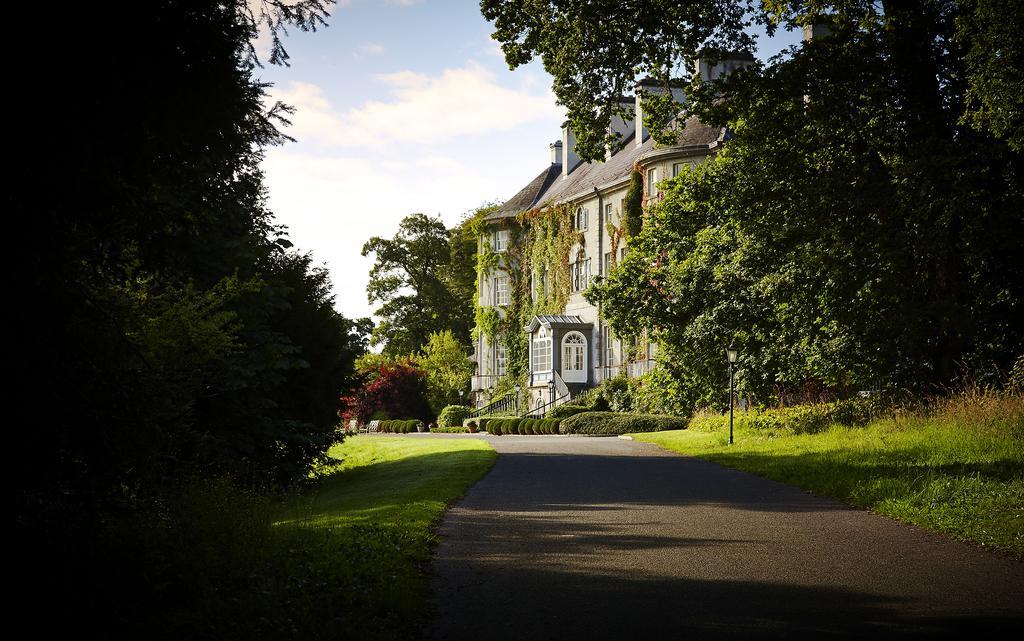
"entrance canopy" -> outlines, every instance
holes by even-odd
[[[532,334],[536,332],[538,328],[543,327],[548,330],[574,329],[580,331],[586,330],[588,334],[593,325],[589,323],[584,322],[581,317],[573,315],[539,315],[534,317],[525,328],[528,334]]]

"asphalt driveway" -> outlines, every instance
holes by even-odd
[[[1024,632],[1024,564],[965,543],[846,506],[773,481],[661,450],[657,446],[612,438],[533,436],[487,437],[500,454],[496,467],[445,516],[432,570],[437,617],[425,635],[431,639],[682,639],[759,638],[932,637]]]

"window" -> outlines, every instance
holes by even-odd
[[[492,247],[494,252],[502,252],[506,251],[508,244],[508,237],[509,233],[508,230],[499,230],[492,233]]]
[[[656,196],[658,192],[657,185],[658,176],[657,175],[657,168],[650,168],[647,172],[647,194],[650,198]]]
[[[608,252],[604,254],[603,274],[608,275],[612,266],[612,252]]]
[[[605,365],[609,367],[616,365],[615,358],[615,348],[613,331],[610,327],[606,327],[604,335],[605,361]]]
[[[588,210],[582,207],[580,207],[576,210],[574,224],[576,230],[585,231],[588,229]]]
[[[612,223],[613,208],[612,203],[605,204],[605,223]]]
[[[509,290],[508,277],[498,277],[494,279],[494,306],[507,306],[510,302],[510,294]]]
[[[575,330],[566,334],[562,341],[562,352],[561,369],[563,378],[567,382],[586,382],[587,377],[586,346],[586,341],[583,335]]]
[[[627,248],[625,247],[621,247],[620,249],[619,262],[621,262],[625,259],[627,252]]]
[[[677,177],[681,172],[682,174],[683,168],[685,163],[679,162],[672,165],[672,176]]]
[[[572,291],[577,292],[584,291],[589,287],[591,276],[591,259],[580,260],[570,265],[570,278]]]
[[[496,343],[494,352],[495,364],[495,374],[498,376],[503,376],[506,374],[507,358],[507,353],[506,346],[501,343]]]
[[[551,341],[543,327],[531,341],[531,360],[533,372],[542,372],[551,370]]]

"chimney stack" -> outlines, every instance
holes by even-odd
[[[562,157],[562,174],[563,178],[567,177],[576,167],[579,163],[580,159],[575,152],[575,136],[567,121],[562,128],[562,139],[561,143]]]
[[[612,116],[609,126],[609,132],[614,132],[618,137],[621,142],[635,131],[636,111],[635,98],[624,96],[618,99],[618,105],[627,110],[627,116],[624,117],[616,114]],[[606,159],[609,159],[617,149],[609,148],[606,153]]]
[[[559,140],[549,145],[550,150],[551,154],[551,165],[562,165],[562,142]]]
[[[642,98],[644,94],[653,95],[665,94],[665,87],[661,82],[652,78],[646,78],[638,82],[636,93],[634,113],[635,117],[634,123],[635,129],[635,144],[638,148],[650,137],[649,132],[643,120]],[[674,101],[681,105],[685,103],[685,93],[682,84],[671,83],[671,94]]]
[[[704,51],[699,54],[695,64],[695,74],[704,82],[710,82],[731,73],[736,70],[741,69],[753,64],[754,56],[747,52],[724,52]]]

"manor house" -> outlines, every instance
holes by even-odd
[[[629,250],[622,242],[614,255],[609,226],[621,227],[624,199],[635,171],[643,178],[644,204],[659,198],[659,183],[680,173],[685,165],[698,165],[720,149],[728,133],[690,116],[672,145],[657,145],[643,124],[640,95],[666,91],[662,85],[646,79],[636,87],[636,98],[622,98],[632,118],[614,118],[611,127],[625,144],[601,162],[581,162],[574,150],[575,138],[570,127],[563,126],[561,140],[550,144],[550,162],[531,182],[486,218],[486,231],[478,241],[500,256],[510,248],[510,222],[518,219],[528,226],[523,214],[565,204],[573,209],[573,224],[582,239],[569,251],[569,295],[564,309],[555,314],[535,316],[521,331],[528,333],[529,372],[526,391],[528,410],[542,413],[550,407],[568,401],[607,378],[623,373],[630,376],[642,375],[652,367],[656,345],[651,344],[645,351],[628,350],[602,320],[599,309],[582,296],[596,276],[605,276]],[[472,401],[479,408],[494,400],[494,387],[505,374],[508,362],[505,341],[499,336],[490,339],[480,330],[473,349],[477,371],[472,380]],[[501,315],[511,302],[510,276],[502,260],[480,275],[477,284],[479,306],[496,308]],[[753,62],[752,55],[736,54],[712,64],[698,59],[695,72],[708,81]],[[672,88],[673,98],[682,105],[684,98],[682,88]]]

